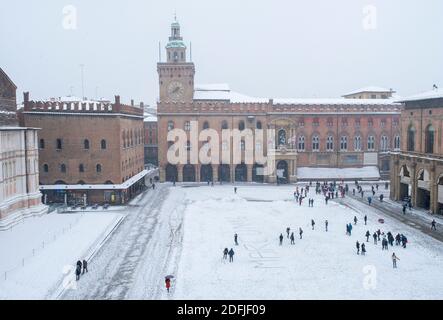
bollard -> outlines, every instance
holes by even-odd
[[[22,267],[24,267],[24,263],[25,259],[23,257],[22,262]]]

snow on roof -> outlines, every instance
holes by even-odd
[[[151,115],[147,115],[147,117],[145,114],[144,121],[145,122],[157,122],[158,120],[156,116]]]
[[[194,92],[194,100],[224,100],[229,101],[233,103],[265,103],[269,102],[269,99],[263,98],[257,98],[248,96],[237,92],[231,91],[228,84],[205,84],[201,85],[196,85]]]
[[[200,91],[230,91],[229,85],[225,83],[221,83],[223,84],[196,84],[195,86],[195,90]]]
[[[293,99],[281,98],[273,99],[274,104],[288,104],[311,105],[380,105],[395,104],[395,99],[356,99],[334,98],[297,98]]]
[[[379,169],[375,166],[365,166],[367,167],[355,168],[324,168],[302,167],[297,168],[297,179],[309,179],[328,180],[335,179],[339,180],[344,179],[380,179]]]
[[[391,92],[391,89],[381,88],[383,87],[372,86],[368,86],[366,87],[360,88],[352,91],[343,95],[344,96],[353,95],[358,93],[367,92]]]
[[[423,100],[434,99],[443,98],[443,91],[438,89],[433,89],[435,90],[432,90],[413,95],[396,101],[397,102],[406,102]]]
[[[157,169],[153,169],[149,170],[144,170],[127,180],[121,184],[83,184],[67,185],[63,184],[55,185],[40,185],[39,188],[41,190],[90,190],[88,189],[95,190],[114,190],[112,189],[122,190],[127,189],[139,180],[144,177],[149,173]]]

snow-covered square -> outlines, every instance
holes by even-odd
[[[248,186],[239,186],[235,195],[233,186],[202,187],[194,188],[175,188],[172,193],[185,193],[184,231],[183,246],[174,292],[170,297],[176,299],[441,299],[443,284],[443,251],[440,242],[420,233],[405,225],[378,215],[365,206],[355,210],[332,201],[326,205],[323,196],[316,196],[312,188],[308,197],[314,198],[314,207],[309,207],[306,198],[300,207],[293,197],[295,186]],[[372,233],[378,229],[384,232],[401,233],[407,235],[408,243],[406,250],[400,246],[389,247],[389,251],[382,251],[380,243],[373,245],[372,235],[367,243],[364,234],[368,230]],[[222,259],[224,247],[235,250],[234,263]],[[366,256],[357,255],[356,241],[366,244]],[[291,245],[286,233],[287,226],[295,233],[295,244]],[[399,257],[398,268],[393,270],[391,256],[393,252]],[[346,224],[353,222],[352,236],[346,235]],[[239,246],[234,245],[234,233],[238,233]],[[283,246],[279,245],[279,234],[284,235]],[[299,239],[299,228],[303,229],[303,239]],[[365,213],[369,218],[366,226],[363,220]],[[315,229],[311,228],[311,219],[315,220]],[[325,220],[328,220],[328,232],[325,231]],[[378,218],[384,218],[385,223],[379,223]],[[354,225],[354,215],[359,221]]]

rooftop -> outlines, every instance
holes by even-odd
[[[366,87],[360,88],[347,93],[342,96],[347,96],[365,92],[379,92],[383,93],[396,92],[391,90],[393,89],[387,89],[382,87],[372,86],[368,86]]]
[[[424,100],[436,99],[443,98],[443,90],[437,89],[427,91],[417,94],[401,99],[400,99],[395,102],[408,102]]]

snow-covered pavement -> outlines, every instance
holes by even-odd
[[[139,201],[134,202],[127,208],[128,214],[122,223],[96,255],[89,265],[89,273],[82,277],[77,286],[77,290],[69,290],[64,293],[61,298],[66,299],[153,299],[160,296],[163,288],[164,274],[169,273],[175,273],[176,260],[180,253],[181,232],[184,198],[184,194],[178,193],[169,194],[169,186],[159,184],[155,190],[149,191],[139,197]]]
[[[331,201],[326,206],[322,196],[316,196],[313,190],[309,196],[315,199],[314,208],[309,208],[306,199],[300,208],[293,199],[294,186],[245,186],[238,187],[238,193],[234,194],[232,186],[224,186],[189,188],[175,188],[170,194],[184,194],[187,203],[185,214],[183,247],[178,273],[173,284],[176,288],[169,298],[178,299],[426,299],[443,299],[443,249],[440,242],[431,238],[412,228],[387,217],[384,224],[378,222],[379,215],[366,206],[356,201],[355,210]],[[368,244],[364,236],[367,229],[372,233],[379,228],[384,232],[403,233],[408,237],[409,244],[406,249],[397,246],[382,252],[380,243],[374,246],[371,238]],[[234,263],[222,261],[222,250],[226,247],[235,249]],[[360,220],[349,237],[345,233],[345,225],[353,220],[354,215]],[[296,233],[295,245],[290,245],[284,229],[289,226]],[[355,245],[357,240],[366,244],[367,256],[357,255]],[[400,259],[397,270],[392,268],[391,257],[393,250]],[[235,246],[233,242],[233,233],[238,233],[240,246]],[[281,232],[285,237],[282,247],[278,245],[278,238]],[[299,239],[297,230],[300,226],[304,230],[303,239]],[[363,225],[363,217],[368,214],[368,226]],[[324,221],[329,220],[329,232],[325,231]],[[310,227],[311,218],[316,221],[315,230]]]
[[[53,213],[37,217],[33,217],[26,219],[20,224],[9,230],[0,232],[0,299],[39,299],[48,298],[63,285],[63,280],[68,280],[73,277],[73,269],[64,269],[74,265],[77,259],[88,259],[93,252],[108,233],[112,230],[122,217],[120,213],[97,213],[61,214]]]

